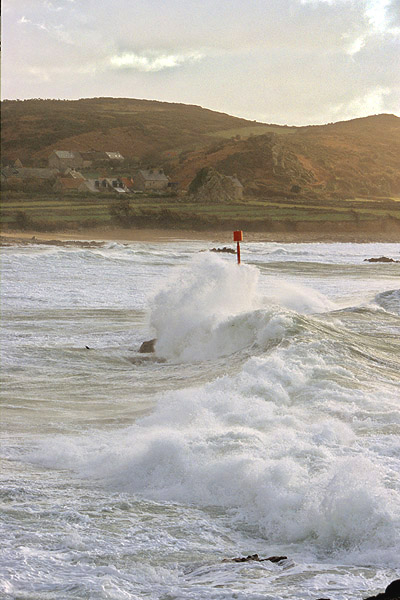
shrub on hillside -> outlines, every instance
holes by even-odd
[[[20,210],[15,213],[15,225],[17,229],[24,230],[28,229],[31,225],[31,220],[30,218],[25,211]]]
[[[130,203],[129,198],[122,198],[112,203],[109,209],[109,214],[117,224],[123,227],[132,227],[135,217],[135,212]]]

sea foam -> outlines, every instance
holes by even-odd
[[[106,487],[158,501],[223,507],[238,526],[254,528],[270,542],[283,544],[307,541],[321,552],[329,554],[341,553],[341,560],[368,561],[373,554],[375,560],[394,562],[400,524],[400,509],[394,474],[395,465],[393,439],[384,449],[393,460],[383,464],[373,449],[368,447],[352,423],[352,416],[361,413],[363,394],[345,386],[336,382],[334,366],[330,367],[328,355],[322,343],[317,347],[299,348],[275,349],[269,357],[251,358],[236,376],[226,376],[200,387],[169,392],[160,396],[155,410],[132,426],[118,431],[88,434],[83,438],[58,438],[56,443],[48,441],[30,458],[46,466],[74,469],[82,478],[99,479]],[[380,413],[387,409],[381,401]],[[369,418],[372,423],[375,415],[370,412]]]
[[[317,551],[332,554],[339,552],[343,560],[395,562],[400,526],[399,495],[395,472],[398,467],[395,442],[391,436],[382,437],[379,444],[370,444],[365,434],[366,423],[372,432],[379,427],[384,413],[390,415],[396,402],[396,391],[388,385],[384,395],[353,361],[341,331],[330,339],[327,330],[307,330],[306,316],[303,329],[296,329],[296,313],[278,305],[266,306],[257,289],[258,272],[252,267],[234,265],[220,258],[202,255],[176,273],[155,296],[150,321],[157,334],[157,353],[174,361],[197,361],[227,355],[255,343],[259,351],[243,362],[235,374],[226,375],[204,385],[161,393],[152,413],[125,429],[47,441],[30,458],[46,466],[74,469],[81,477],[101,480],[105,486],[157,501],[222,507],[238,527],[255,529],[271,542],[285,544],[305,541]]]

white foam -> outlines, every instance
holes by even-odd
[[[269,357],[251,358],[237,376],[221,378],[202,387],[167,393],[160,397],[156,410],[133,426],[120,431],[51,442],[52,452],[47,444],[33,459],[49,466],[74,468],[82,477],[99,478],[110,488],[137,494],[159,501],[216,505],[231,510],[234,520],[252,525],[272,543],[291,543],[307,540],[326,552],[348,552],[352,559],[365,560],[372,552],[379,553],[382,560],[393,562],[400,524],[399,493],[393,487],[393,465],[382,463],[373,450],[363,444],[352,424],[349,407],[358,415],[366,393],[351,388],[354,384],[349,373],[347,385],[342,385],[347,371],[335,367],[323,343],[311,342],[275,349]],[[380,414],[391,407],[391,402],[380,401]],[[335,381],[339,371],[342,383]],[[390,441],[385,451],[390,453]]]
[[[175,270],[172,276],[156,294],[152,303],[150,322],[157,340],[155,348],[158,355],[174,361],[202,361],[228,355],[256,343],[265,346],[269,340],[282,338],[286,330],[292,324],[290,315],[284,309],[305,313],[322,312],[332,308],[334,304],[315,290],[274,279],[270,293],[262,297],[258,290],[259,273],[256,267],[229,262],[218,256],[202,254],[194,258],[186,265]]]
[[[273,304],[279,305],[303,314],[309,314],[325,312],[332,310],[336,307],[335,303],[328,298],[323,294],[309,287],[304,286],[287,282],[281,279],[275,279],[270,281],[270,288],[267,294],[265,294],[264,301]]]
[[[305,312],[328,306],[329,302],[312,291],[276,282],[270,299],[258,295],[258,269],[245,265],[241,266],[220,257],[206,254],[198,256],[174,272],[154,297],[150,320],[157,337],[157,353],[173,361],[199,361],[228,355],[251,345],[257,345],[257,354],[243,363],[236,375],[226,375],[200,387],[172,391],[159,396],[155,411],[124,430],[45,440],[41,448],[30,457],[45,466],[74,469],[83,478],[98,479],[111,489],[140,495],[151,500],[223,507],[235,523],[254,528],[270,541],[279,544],[306,541],[324,552],[347,552],[351,560],[368,561],[373,552],[389,564],[396,556],[400,523],[399,485],[394,475],[400,464],[392,435],[382,435],[375,444],[368,443],[383,422],[390,422],[398,397],[394,383],[370,380],[361,363],[355,366],[350,344],[338,344],[338,335],[346,342],[346,331],[330,338],[327,328],[306,329],[311,320],[288,309],[289,305]]]
[[[156,353],[166,358],[189,361],[196,360],[203,360],[230,353],[247,345],[252,340],[252,333],[246,334],[246,324],[233,318],[257,308],[259,300],[257,294],[258,271],[254,267],[230,263],[216,256],[201,254],[196,257],[187,265],[175,271],[173,275],[156,295],[153,301],[150,320],[150,324],[154,329],[157,340]]]

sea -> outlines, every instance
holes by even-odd
[[[304,599],[359,600],[379,592],[400,575],[400,263],[366,263],[367,258],[385,256],[400,260],[400,244],[318,243],[242,243],[242,264],[237,264],[235,255],[209,252],[216,242],[171,239],[157,242],[105,243],[102,247],[31,244],[2,247],[1,269],[2,352],[0,597],[5,600],[257,600]],[[155,338],[155,353],[139,353],[141,342]],[[261,558],[284,557],[276,563],[268,560],[232,561],[256,553]]]

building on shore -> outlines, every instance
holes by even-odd
[[[59,173],[58,169],[52,168],[37,168],[23,167],[19,168],[14,166],[15,167],[6,167],[2,169],[2,176],[7,179],[11,177],[19,179],[52,179],[56,177]]]
[[[80,179],[76,179],[69,177],[58,177],[53,187],[53,190],[58,193],[64,193],[74,191],[82,191],[82,185],[84,180]]]
[[[120,152],[112,152],[90,151],[80,152],[83,162],[83,168],[109,165],[116,166],[122,164],[125,160],[125,159]]]
[[[63,171],[68,168],[76,169],[77,168],[89,168],[93,166],[108,165],[116,166],[122,164],[125,159],[120,152],[85,151],[74,151],[54,150],[50,155],[48,161],[49,166]]]
[[[166,191],[169,186],[169,179],[161,168],[152,168],[148,169],[142,169],[137,172],[134,178],[134,189],[140,191]]]
[[[55,168],[61,171],[65,171],[68,167],[74,169],[83,167],[83,161],[82,157],[80,153],[75,151],[68,151],[54,150],[50,155],[48,161],[49,167]]]

